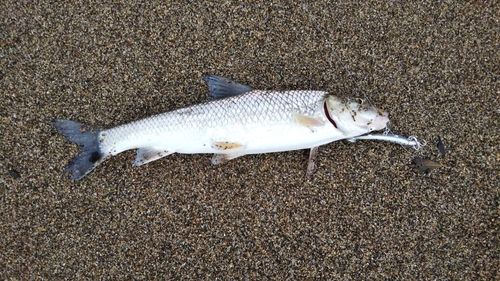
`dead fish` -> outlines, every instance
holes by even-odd
[[[287,91],[255,90],[248,86],[234,82],[226,78],[214,76],[206,76],[212,101],[175,110],[105,130],[94,130],[74,121],[57,119],[53,120],[53,124],[57,130],[69,140],[81,146],[82,152],[70,162],[66,169],[73,179],[77,180],[81,179],[106,159],[127,150],[138,149],[134,166],[140,166],[174,153],[213,153],[212,164],[219,164],[244,155],[306,149],[312,149],[308,166],[308,175],[313,168],[317,147],[335,141],[362,135],[373,131],[385,129],[388,121],[388,113],[366,104],[360,99],[342,99],[323,91],[299,90]]]
[[[440,137],[438,136],[437,148],[441,154],[443,158],[444,156],[445,158],[446,152],[446,151],[443,143]]]
[[[414,171],[417,172],[424,173],[422,172],[428,173],[433,169],[441,167],[441,164],[440,164],[429,159],[415,157],[412,161],[412,166]]]

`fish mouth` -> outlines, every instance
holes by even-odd
[[[389,114],[386,112],[382,112],[378,111],[378,113],[376,117],[374,118],[372,126],[373,130],[381,130],[385,128],[386,128],[387,124],[389,121]]]

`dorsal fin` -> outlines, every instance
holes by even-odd
[[[207,83],[209,87],[209,91],[210,97],[214,100],[221,99],[242,94],[247,92],[253,90],[252,88],[246,85],[240,84],[233,81],[227,78],[212,75],[208,75],[203,78]]]

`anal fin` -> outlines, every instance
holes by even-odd
[[[245,154],[214,154],[212,158],[212,164],[216,165],[225,163],[231,160],[244,155]]]
[[[133,164],[135,166],[140,166],[168,155],[172,154],[174,152],[169,152],[165,150],[162,150],[149,147],[145,147],[147,148],[140,148],[138,149],[136,158]]]

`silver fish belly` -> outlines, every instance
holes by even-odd
[[[130,149],[138,149],[134,165],[142,165],[173,153],[213,153],[212,163],[219,164],[243,155],[313,148],[334,141],[353,137],[385,128],[388,121],[387,114],[371,106],[362,105],[358,100],[341,99],[322,91],[268,91],[256,90],[221,77],[209,76],[205,79],[208,83],[211,95],[215,100],[209,102],[175,110],[105,130],[84,130],[84,125],[68,120],[53,120],[55,128],[70,140],[83,147],[82,152],[70,162],[67,168],[73,179],[78,180],[82,178],[103,161],[111,156]],[[313,155],[308,166],[313,167]]]

